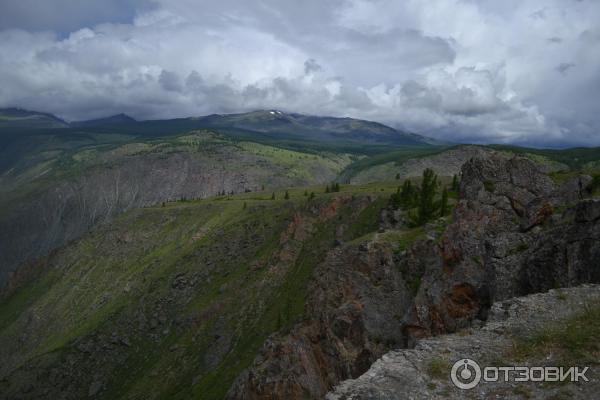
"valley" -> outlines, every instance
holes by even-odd
[[[53,116],[10,110],[0,122],[1,155],[0,189],[0,398],[107,399],[239,399],[368,398],[360,377],[391,350],[410,349],[427,338],[468,331],[472,326],[485,325],[493,304],[520,296],[588,283],[600,283],[600,200],[600,148],[542,150],[503,146],[452,145],[365,121],[289,114],[274,110],[163,121],[137,121],[125,116],[69,124]],[[424,203],[424,170],[435,176],[429,205]],[[408,180],[416,190],[405,196],[401,188]]]

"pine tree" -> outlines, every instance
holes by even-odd
[[[451,189],[452,191],[457,192],[459,191],[459,182],[457,174],[453,175],[453,179]]]
[[[335,192],[340,192],[340,186],[338,182],[334,182],[336,183],[332,184],[332,191]]]
[[[288,200],[289,198],[290,200],[290,196],[288,191],[286,190],[285,192],[284,199]]]
[[[243,209],[245,210],[247,208],[247,204],[245,201],[243,204]]]
[[[271,198],[271,200],[275,200],[276,196],[275,197],[275,192],[273,192]]]
[[[440,216],[443,217],[448,213],[448,196],[447,189],[448,188],[444,187],[442,192],[442,196],[440,204]]]
[[[306,196],[308,196],[308,192],[309,191],[305,190],[303,195]]]
[[[436,207],[434,199],[436,194],[438,183],[436,174],[430,169],[428,168],[423,171],[423,175],[419,199],[417,218],[417,224],[422,225],[432,219],[436,210]]]
[[[309,200],[311,200],[315,198],[315,193],[313,192],[311,192],[309,198]]]
[[[328,184],[325,189],[325,193],[330,193],[330,188]]]
[[[395,177],[396,180],[399,180],[400,179],[400,175],[398,172]]]
[[[416,191],[412,184],[411,180],[405,180],[403,184],[402,189],[400,193],[400,201],[399,199],[401,205],[407,208],[412,208],[415,204],[415,193]]]
[[[402,205],[400,187],[398,187],[396,193],[393,193],[390,197],[390,206],[394,209],[399,209]]]

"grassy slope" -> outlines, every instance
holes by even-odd
[[[408,147],[401,149],[397,149],[366,157],[361,158],[346,167],[340,174],[338,180],[341,182],[345,182],[349,180],[354,176],[363,171],[392,162],[398,164],[412,158],[424,157],[437,154],[449,148],[448,147],[440,146],[432,146],[428,147]]]
[[[341,210],[337,219],[316,225],[299,248],[299,261],[273,269],[263,267],[274,261],[281,244],[281,234],[295,213],[328,201],[334,194],[323,194],[323,187],[307,188],[318,196],[309,202],[302,188],[290,190],[291,200],[283,200],[283,192],[276,192],[277,201],[270,200],[271,193],[250,193],[201,201],[172,203],[164,207],[141,209],[125,214],[109,227],[105,227],[69,246],[50,259],[47,272],[0,305],[0,342],[8,346],[15,345],[24,331],[28,338],[17,359],[9,359],[15,365],[55,355],[60,359],[73,352],[82,339],[115,332],[125,336],[134,331],[125,362],[119,366],[109,362],[95,367],[110,370],[110,378],[103,396],[109,398],[126,393],[133,396],[169,398],[188,398],[193,392],[200,398],[222,398],[233,379],[252,361],[258,349],[270,333],[291,325],[302,316],[306,284],[314,266],[330,246],[335,227],[344,221],[350,225],[347,235],[349,240],[375,229],[374,216],[385,200],[366,209],[363,217],[354,215],[351,208]],[[383,185],[368,185],[361,187],[344,187],[355,196],[370,195],[387,197],[396,187]],[[214,339],[225,332],[234,332],[219,363],[212,365],[206,359],[220,346]],[[169,315],[168,321],[157,329],[138,328],[140,313],[148,320],[156,319],[156,313]],[[171,285],[179,274],[199,281],[192,290],[179,293]],[[169,322],[176,319],[189,322],[182,325]],[[15,380],[26,379],[17,374]]]
[[[38,148],[4,174],[0,174],[0,216],[23,201],[63,182],[76,179],[87,172],[95,169],[110,168],[119,163],[127,163],[129,158],[149,154],[165,157],[178,152],[191,154],[195,157],[210,157],[216,148],[227,151],[232,157],[227,166],[235,168],[235,158],[247,155],[256,155],[261,162],[255,168],[269,170],[272,166],[283,167],[286,177],[292,181],[301,179],[309,182],[314,179],[314,171],[322,169],[339,172],[352,161],[348,154],[321,151],[303,152],[276,147],[248,141],[239,141],[223,135],[205,131],[175,136],[134,141],[132,137],[94,135],[93,140],[71,144],[60,141],[54,144],[54,141],[42,142]]]
[[[514,146],[502,145],[492,145],[491,148],[507,151],[518,154],[532,154],[545,157],[549,159],[566,165],[575,170],[585,170],[588,164],[596,162],[600,159],[600,147],[590,148],[574,148],[561,150],[547,149],[540,149],[526,148]]]

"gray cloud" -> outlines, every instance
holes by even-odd
[[[50,0],[46,1],[32,0],[0,0],[0,30],[18,28],[33,31],[43,31],[48,30],[60,33],[69,32],[101,23],[128,23],[132,21],[137,10],[148,10],[152,8],[151,2],[147,0],[114,0],[92,1],[68,0]]]
[[[389,0],[309,0],[302,2],[283,0],[198,2],[191,0],[114,0],[77,2],[73,0],[57,0],[42,2],[0,0],[0,79],[0,106],[18,106],[52,112],[68,119],[94,118],[124,111],[138,118],[163,118],[273,108],[298,112],[365,118],[446,139],[479,142],[509,142],[540,145],[583,144],[600,145],[600,114],[598,96],[600,89],[600,3],[553,0],[461,1],[435,0],[426,3]]]
[[[310,59],[304,62],[304,70],[307,75],[311,73],[321,71],[322,67],[313,59]]]
[[[572,63],[560,63],[556,68],[557,71],[563,75],[566,75],[568,70],[576,66],[576,64]]]

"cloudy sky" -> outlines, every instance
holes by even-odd
[[[0,107],[14,106],[50,112],[69,120],[88,119],[124,112],[140,119],[194,116],[269,108],[312,114],[365,118],[434,137],[467,142],[507,142],[540,146],[575,145],[600,145],[600,0],[220,0],[216,1],[170,0],[0,0]]]

